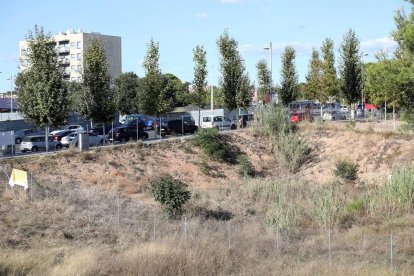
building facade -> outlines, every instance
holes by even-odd
[[[56,48],[58,52],[61,65],[63,68],[63,76],[65,80],[81,82],[85,63],[84,57],[92,40],[98,40],[101,44],[106,53],[108,68],[108,72],[111,78],[115,78],[122,73],[121,37],[116,36],[104,35],[95,32],[87,33],[81,31],[69,30],[68,31],[59,33],[53,37],[56,42]],[[20,41],[20,71],[24,70],[29,66],[28,61],[27,54],[30,50],[27,41]]]

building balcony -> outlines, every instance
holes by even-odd
[[[70,51],[70,47],[68,46],[66,47],[59,47],[59,53],[62,54],[66,54],[67,52],[67,55]]]

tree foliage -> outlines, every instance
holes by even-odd
[[[115,79],[115,101],[116,111],[122,114],[128,114],[139,113],[139,109],[138,86],[138,77],[135,73],[131,72],[127,72],[120,75]]]
[[[28,68],[19,74],[16,79],[16,89],[19,100],[19,106],[21,115],[28,121],[37,126],[52,126],[56,127],[64,123],[68,115],[68,92],[67,87],[62,79],[63,73],[58,60],[58,54],[55,49],[56,44],[50,34],[45,34],[42,27],[35,26],[33,34],[30,30],[27,39],[29,48],[28,55],[29,64]]]
[[[230,37],[230,36],[226,30],[219,38],[217,41],[220,57],[220,69],[221,73],[220,84],[223,90],[224,100],[224,106],[230,110],[238,109],[238,104],[235,96],[239,93],[245,79],[245,70],[244,61],[241,57],[238,51],[238,43],[235,39]]]
[[[141,104],[141,111],[145,114],[159,116],[172,109],[172,101],[167,96],[168,90],[164,89],[165,87],[166,81],[160,70],[159,65],[159,43],[154,42],[152,38],[148,45],[147,53],[146,54],[143,65],[145,71],[145,75],[144,84],[139,97]]]
[[[85,65],[83,77],[83,88],[80,97],[78,97],[78,111],[86,118],[91,120],[96,123],[105,123],[111,121],[115,112],[114,93],[110,86],[110,77],[108,73],[108,66],[105,52],[101,44],[98,40],[92,40],[85,54]]]
[[[303,88],[302,95],[304,99],[313,100],[317,99],[321,100],[320,94],[321,88],[321,79],[322,73],[321,69],[322,63],[320,59],[319,51],[313,47],[310,63],[309,61],[308,73],[306,76],[306,82]]]
[[[208,72],[207,69],[207,65],[206,52],[203,46],[198,45],[193,51],[194,70],[193,88],[192,103],[201,108],[205,106],[206,104],[207,93],[206,89],[207,85],[207,80],[206,80]]]
[[[353,30],[349,30],[344,36],[342,44],[340,50],[341,59],[339,71],[340,75],[340,84],[341,94],[348,104],[355,103],[360,97],[362,92],[363,84],[361,56],[359,52],[359,46],[360,42]]]
[[[246,110],[250,105],[252,99],[254,88],[250,81],[250,79],[246,72],[245,74],[244,72],[240,81],[240,84],[238,92],[236,95],[236,100],[237,108],[238,108]]]
[[[335,99],[338,98],[339,90],[337,76],[335,66],[335,59],[333,50],[334,46],[333,39],[327,38],[323,43],[321,48],[322,58],[322,62],[321,66],[322,70],[321,83],[321,88],[318,99],[322,102],[326,102],[331,99]]]
[[[164,95],[167,101],[171,103],[171,107],[174,107],[183,106],[189,103],[190,99],[190,96],[188,90],[188,85],[184,83],[176,76],[170,73],[167,73],[163,75],[164,79]]]
[[[281,83],[281,87],[279,96],[283,105],[286,106],[297,98],[299,90],[298,89],[298,77],[294,63],[296,54],[294,48],[290,46],[287,46],[284,51],[282,55],[282,60]]]
[[[267,67],[267,63],[264,59],[260,59],[256,65],[257,73],[258,86],[258,90],[257,101],[263,103],[265,100],[265,95],[269,93],[271,84],[270,81],[270,71]]]

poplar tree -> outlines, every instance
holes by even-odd
[[[322,100],[320,96],[321,86],[321,78],[322,74],[321,69],[321,62],[319,52],[317,49],[313,48],[312,51],[311,59],[309,63],[308,69],[308,73],[306,76],[306,82],[303,87],[303,94],[304,98],[310,100],[314,100],[316,99],[320,101]]]
[[[256,65],[257,73],[258,86],[258,90],[257,101],[263,103],[265,99],[266,94],[270,93],[270,88],[272,84],[270,82],[270,71],[267,67],[267,63],[264,59],[260,59]]]
[[[334,45],[333,40],[327,37],[323,43],[321,48],[322,58],[322,62],[321,66],[322,70],[321,83],[321,88],[319,98],[321,102],[327,102],[328,100],[337,99],[339,92],[337,76],[335,66],[335,61],[333,49]]]
[[[340,51],[341,60],[339,69],[340,77],[340,84],[341,96],[345,99],[347,104],[349,105],[356,102],[361,98],[363,85],[362,70],[361,55],[359,52],[359,41],[354,31],[350,29],[344,36]]]
[[[220,69],[221,73],[220,84],[223,90],[224,102],[224,106],[230,110],[234,110],[239,107],[236,98],[237,94],[240,93],[240,89],[242,86],[245,76],[244,74],[245,70],[244,62],[239,53],[238,48],[238,43],[235,39],[230,37],[230,36],[226,30],[219,38],[217,41],[218,49],[219,47],[220,63]]]
[[[112,121],[115,112],[114,93],[110,86],[110,77],[108,73],[108,68],[106,55],[101,43],[97,40],[92,40],[85,54],[84,59],[85,67],[83,77],[83,88],[81,92],[81,95],[78,99],[78,111],[86,118],[91,120],[95,123],[106,123]]]
[[[151,115],[159,116],[167,112],[171,111],[172,107],[172,101],[166,96],[166,92],[164,78],[161,71],[159,67],[159,43],[155,43],[153,39],[151,39],[148,45],[146,56],[145,56],[143,65],[145,72],[145,76],[143,86],[139,97],[141,104],[141,110],[144,114]]]
[[[194,72],[193,87],[194,91],[193,93],[192,102],[198,107],[199,111],[199,120],[198,124],[200,127],[200,121],[201,117],[200,115],[201,111],[200,110],[206,103],[207,94],[206,91],[207,82],[206,79],[208,73],[207,69],[207,65],[206,52],[203,46],[197,45],[195,49],[193,49],[193,60],[195,64],[194,67]]]
[[[50,126],[57,127],[63,124],[67,118],[68,114],[68,92],[67,87],[63,79],[63,71],[60,67],[58,56],[56,49],[56,44],[50,34],[45,34],[43,28],[36,25],[33,32],[29,31],[27,38],[28,46],[30,50],[27,52],[29,65],[27,69],[19,73],[16,79],[16,89],[19,100],[19,112],[25,120],[39,127],[46,127]]]
[[[299,91],[298,86],[298,76],[296,71],[294,62],[295,58],[295,51],[293,47],[287,46],[282,56],[282,60],[281,83],[281,88],[279,94],[283,105],[287,106],[288,104],[296,99]]]

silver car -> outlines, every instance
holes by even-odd
[[[26,136],[22,141],[20,145],[20,149],[23,153],[27,151],[36,152],[40,150],[46,150],[46,143],[45,136],[43,135],[37,135],[35,136]],[[49,149],[53,150],[57,150],[62,149],[62,144],[60,141],[56,141],[49,138],[48,142],[49,146]]]

